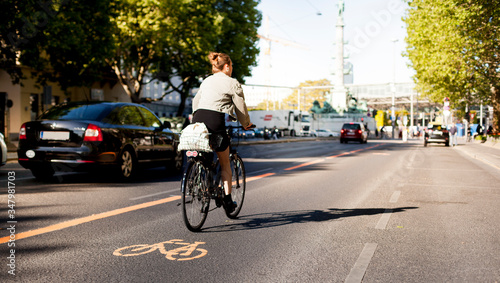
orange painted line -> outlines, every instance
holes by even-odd
[[[33,230],[16,234],[15,235],[15,240],[17,240],[34,236],[60,230],[71,227],[81,224],[125,213],[161,204],[170,202],[181,199],[181,196],[173,196],[171,197],[162,199],[131,206],[110,211],[76,219]],[[0,244],[6,243],[10,241],[10,236],[0,238]]]
[[[276,174],[274,173],[268,173],[264,174],[256,176],[246,178],[246,182],[249,182],[257,180],[263,178],[268,177]]]
[[[322,162],[326,159],[320,159],[318,160],[317,160],[300,164],[296,166],[284,169],[285,170],[292,170],[303,167],[311,165]]]
[[[346,155],[348,155],[351,153],[349,152],[345,152],[337,155],[327,157],[327,159],[330,159]]]
[[[181,196],[174,196],[158,200],[135,205],[106,212],[76,219],[52,225],[46,227],[15,234],[15,240],[17,240],[39,235],[60,230],[78,225],[105,218],[149,207],[170,202],[181,199]],[[270,176],[275,175],[275,173],[267,173],[260,175],[247,178],[246,177],[246,181],[249,182]],[[6,243],[10,241],[10,236],[0,238],[0,244]]]
[[[181,199],[181,196],[174,196],[162,199],[131,206],[114,210],[72,220],[29,231],[15,234],[15,240],[17,240],[39,235],[71,227],[101,219],[149,207],[170,202]],[[321,159],[309,162],[285,169],[286,170],[292,170],[303,167],[318,163],[323,162],[325,159]],[[247,178],[246,181],[249,182],[271,176],[275,175],[275,173],[267,173],[264,174]],[[0,238],[0,244],[4,244],[11,240],[10,236]],[[347,152],[337,155],[325,158],[328,159],[350,154],[350,152]],[[380,145],[376,145],[367,149],[375,147]],[[357,152],[356,150],[351,152]]]

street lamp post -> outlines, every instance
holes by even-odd
[[[396,47],[396,42],[398,42],[398,39],[394,39],[392,40],[393,44],[393,78],[392,89],[392,105],[391,109],[392,121],[392,139],[394,139],[395,129],[394,131],[395,125],[395,94],[396,90],[395,81],[396,72],[395,68],[396,62],[396,51],[395,53]]]

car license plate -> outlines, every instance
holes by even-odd
[[[350,132],[348,133],[346,134],[348,135],[354,135],[355,133]]]
[[[40,139],[45,140],[69,140],[70,134],[69,132],[65,131],[41,131],[40,134]]]
[[[433,134],[436,135],[440,135],[443,133],[440,131],[434,131]]]

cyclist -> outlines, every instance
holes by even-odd
[[[210,144],[216,153],[218,157],[221,168],[221,178],[225,194],[223,204],[224,208],[230,213],[234,211],[236,204],[232,201],[231,194],[232,173],[230,165],[229,152],[230,138],[226,131],[225,118],[225,114],[228,114],[233,120],[237,119],[245,129],[250,129],[252,125],[246,105],[242,88],[239,82],[231,76],[233,68],[232,62],[229,56],[223,53],[210,52],[209,59],[212,65],[212,75],[206,78],[202,83],[196,95],[193,100],[193,116],[192,123],[201,122],[205,123],[210,133]]]

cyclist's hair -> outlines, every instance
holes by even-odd
[[[209,59],[212,66],[212,72],[215,73],[223,70],[225,64],[227,64],[231,65],[231,61],[230,56],[224,53],[210,52],[209,55]]]

